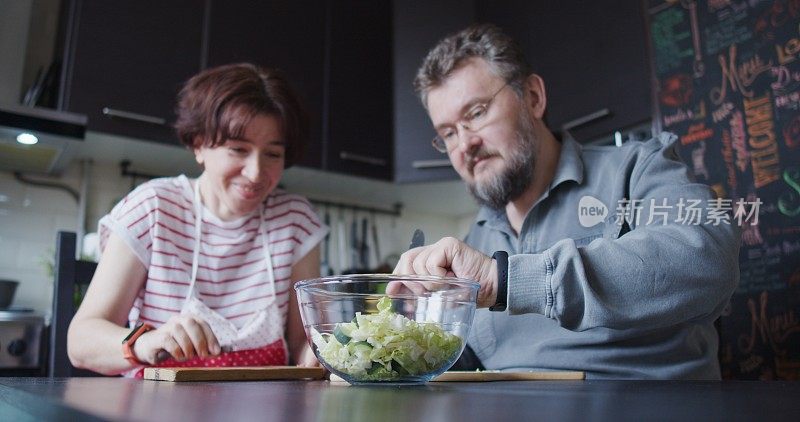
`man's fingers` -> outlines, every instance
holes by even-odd
[[[417,255],[425,249],[425,247],[417,247],[409,250],[402,254],[392,274],[406,275],[413,274],[413,268],[412,264]]]
[[[445,250],[436,248],[432,250],[425,259],[424,265],[428,274],[438,276],[445,276],[450,268],[450,264],[445,253]]]
[[[423,295],[429,290],[425,287],[426,286],[418,281],[410,281],[406,282],[407,287],[416,295]]]
[[[408,259],[409,261],[408,254],[410,252],[404,252],[400,257],[392,273],[396,275],[399,274],[408,274]]]
[[[404,295],[418,295],[425,292],[426,290],[419,282],[410,280],[391,280],[387,285],[386,290],[386,294],[394,296]]]
[[[408,282],[404,280],[391,280],[387,285],[386,291],[385,289],[386,294],[396,296],[406,294],[411,294],[414,292],[407,287]]]
[[[446,276],[450,270],[445,251],[440,241],[433,245],[411,249],[402,255],[395,269],[394,274],[401,275]],[[410,281],[396,280],[389,283],[386,290],[387,294],[397,294],[408,293],[417,295],[422,294],[430,290],[429,286],[420,282]]]
[[[396,295],[401,293],[405,287],[404,286],[402,282],[397,280],[391,280],[387,285],[385,292],[389,295]]]
[[[429,257],[434,252],[435,246],[427,247],[418,254],[416,256],[411,264],[413,274],[420,275],[429,275],[428,270],[426,263]]]

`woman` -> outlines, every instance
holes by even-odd
[[[105,374],[142,375],[142,366],[241,366],[286,365],[289,357],[298,365],[316,365],[316,360],[308,348],[293,288],[295,281],[319,276],[319,243],[327,231],[304,198],[275,189],[285,168],[297,162],[305,137],[306,121],[296,98],[283,77],[273,71],[248,64],[235,64],[209,69],[189,79],[179,95],[176,129],[182,143],[192,150],[204,172],[194,181],[184,176],[156,179],[139,186],[99,222],[102,256],[84,300],[69,327],[68,353],[73,365]]]

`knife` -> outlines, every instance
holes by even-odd
[[[382,261],[382,257],[380,253],[378,238],[376,218],[374,214],[371,214],[371,232],[373,244],[373,248],[375,253],[375,261],[377,266],[382,266],[383,262]]]
[[[324,224],[329,228],[329,232],[326,235],[323,242],[323,253],[321,263],[320,265],[321,269],[321,275],[324,277],[334,275],[331,267],[329,258],[330,248],[331,233],[332,231],[330,219],[329,210],[326,208],[324,216]]]
[[[157,352],[155,364],[159,364],[169,359],[173,358],[171,354],[165,350],[163,348]],[[221,353],[227,353],[233,351],[232,346],[220,346]]]
[[[358,236],[358,222],[357,218],[354,214],[350,226],[350,266],[348,272],[353,273],[358,271],[360,266],[359,263],[360,257],[359,253],[360,247]]]
[[[413,233],[411,242],[409,246],[409,250],[414,248],[423,246],[425,242],[424,232],[420,229],[415,229],[414,233]]]
[[[348,267],[347,258],[347,244],[346,223],[344,218],[342,209],[340,208],[338,218],[338,231],[337,235],[338,245],[338,271],[340,274],[345,273]]]

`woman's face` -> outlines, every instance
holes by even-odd
[[[253,117],[246,126],[242,139],[228,139],[221,145],[214,147],[203,145],[194,149],[197,162],[205,167],[200,182],[200,190],[203,202],[216,216],[223,220],[230,220],[247,215],[256,210],[278,183],[284,169],[285,144],[278,119],[272,115],[260,114]]]

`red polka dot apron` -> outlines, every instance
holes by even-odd
[[[195,228],[195,240],[190,287],[180,314],[203,320],[209,325],[223,350],[220,355],[203,359],[198,357],[181,362],[170,358],[154,366],[159,367],[217,367],[283,365],[288,364],[288,355],[284,338],[282,319],[275,298],[274,270],[269,249],[269,234],[264,223],[264,208],[262,204],[260,230],[266,262],[271,294],[268,305],[259,311],[240,328],[201,301],[196,290],[196,279],[199,262],[201,227],[203,208],[200,198],[198,178],[194,191],[194,202],[196,219]],[[141,378],[143,374],[143,369],[137,370],[135,376]]]

